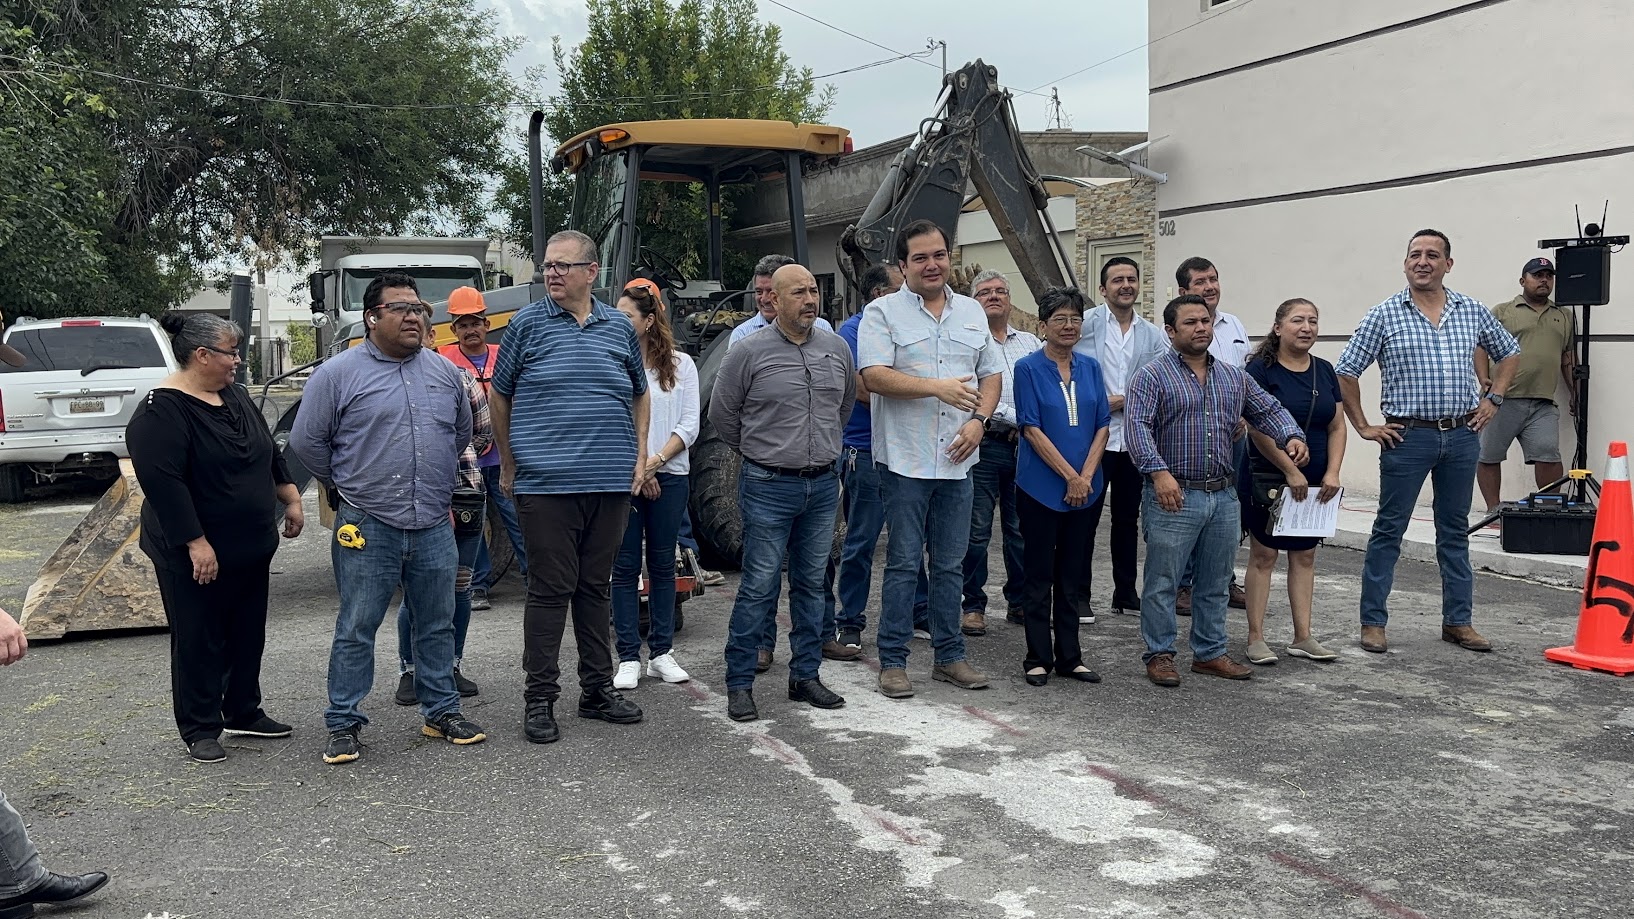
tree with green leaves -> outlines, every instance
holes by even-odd
[[[473,0],[192,0],[186,4],[104,0],[89,10],[81,0],[13,0],[0,31],[0,267],[9,313],[155,312],[177,301],[197,282],[197,269],[235,261],[269,268],[288,253],[303,255],[321,234],[381,235],[475,231],[487,221],[488,181],[502,163],[501,134],[515,89],[504,67],[515,42],[497,35],[491,15]],[[36,283],[21,291],[12,279],[31,265]]]
[[[759,20],[754,0],[588,0],[588,33],[584,41],[568,51],[557,38],[552,45],[559,90],[550,98],[545,117],[545,130],[557,144],[596,126],[623,121],[705,118],[746,118],[818,122],[832,107],[833,87],[817,90],[810,68],[796,68],[782,49],[780,28]],[[707,217],[704,190],[697,184],[657,183],[642,190],[640,201],[643,242],[670,256],[689,274],[698,269],[707,250]],[[509,218],[509,238],[523,248],[532,245],[525,158],[510,163],[502,178],[498,202]],[[547,231],[564,226],[571,185],[558,177],[547,181]],[[724,215],[729,222],[734,198],[741,190],[729,190],[723,202]]]

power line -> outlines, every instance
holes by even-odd
[[[230,92],[145,79],[92,68],[76,67],[53,62],[29,61],[9,55],[0,55],[1,59],[135,85],[237,101],[272,103],[303,107],[380,111],[445,111],[465,109],[510,108],[556,110],[618,102],[657,104],[680,102],[696,98],[711,98],[723,95],[764,92],[797,85],[805,79],[752,87],[738,87],[673,94],[603,97],[592,103],[571,104],[534,100],[515,100],[492,103],[455,102],[451,103],[370,103],[302,99]],[[813,82],[871,69],[907,59],[923,61],[929,50],[904,54],[810,77]]]
[[[1236,0],[1235,4],[1228,7],[1214,16],[1204,18],[1166,34],[1150,40],[1142,44],[1084,68],[1040,84],[1034,90],[1049,86],[1083,74],[1147,48],[1159,42],[1201,25],[1221,16],[1227,15],[1248,5],[1255,0]]]

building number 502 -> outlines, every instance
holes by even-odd
[[[1172,237],[1177,235],[1176,221],[1172,219],[1158,221],[1158,235],[1164,237]]]

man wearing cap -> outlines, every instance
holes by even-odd
[[[1491,314],[1518,340],[1521,349],[1513,383],[1503,395],[1495,417],[1482,431],[1477,480],[1489,514],[1499,509],[1501,486],[1501,466],[1513,441],[1520,440],[1525,462],[1533,466],[1536,485],[1541,489],[1559,480],[1563,474],[1559,443],[1559,419],[1556,401],[1557,378],[1564,380],[1571,414],[1576,415],[1577,388],[1573,380],[1575,328],[1572,315],[1551,300],[1556,270],[1551,260],[1540,257],[1527,262],[1520,277],[1521,295],[1494,307]],[[1492,391],[1491,361],[1484,348],[1475,349],[1474,368],[1484,392]]]
[[[485,395],[490,394],[491,380],[498,359],[499,345],[487,343],[491,326],[485,312],[485,300],[481,292],[471,286],[463,286],[453,291],[447,302],[455,343],[439,347],[438,352],[471,375],[482,387]],[[491,507],[496,509],[511,542],[519,572],[525,583],[527,574],[527,561],[522,532],[514,501],[499,487],[500,453],[496,445],[491,445],[477,459]],[[479,611],[491,608],[487,594],[492,585],[492,570],[485,526],[474,569],[471,609]]]

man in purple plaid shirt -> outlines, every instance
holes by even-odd
[[[1274,440],[1300,466],[1310,459],[1301,429],[1285,409],[1240,367],[1214,360],[1208,349],[1213,337],[1212,318],[1202,297],[1184,294],[1167,304],[1163,321],[1174,350],[1148,363],[1131,380],[1126,396],[1125,441],[1136,468],[1146,477],[1141,512],[1147,551],[1141,602],[1141,632],[1147,646],[1144,656],[1150,681],[1161,686],[1179,686],[1180,680],[1174,664],[1176,630],[1175,598],[1179,579],[1189,559],[1194,563],[1191,634],[1192,672],[1232,679],[1250,679],[1251,669],[1227,657],[1226,610],[1234,557],[1241,533],[1232,437],[1239,417]]]

